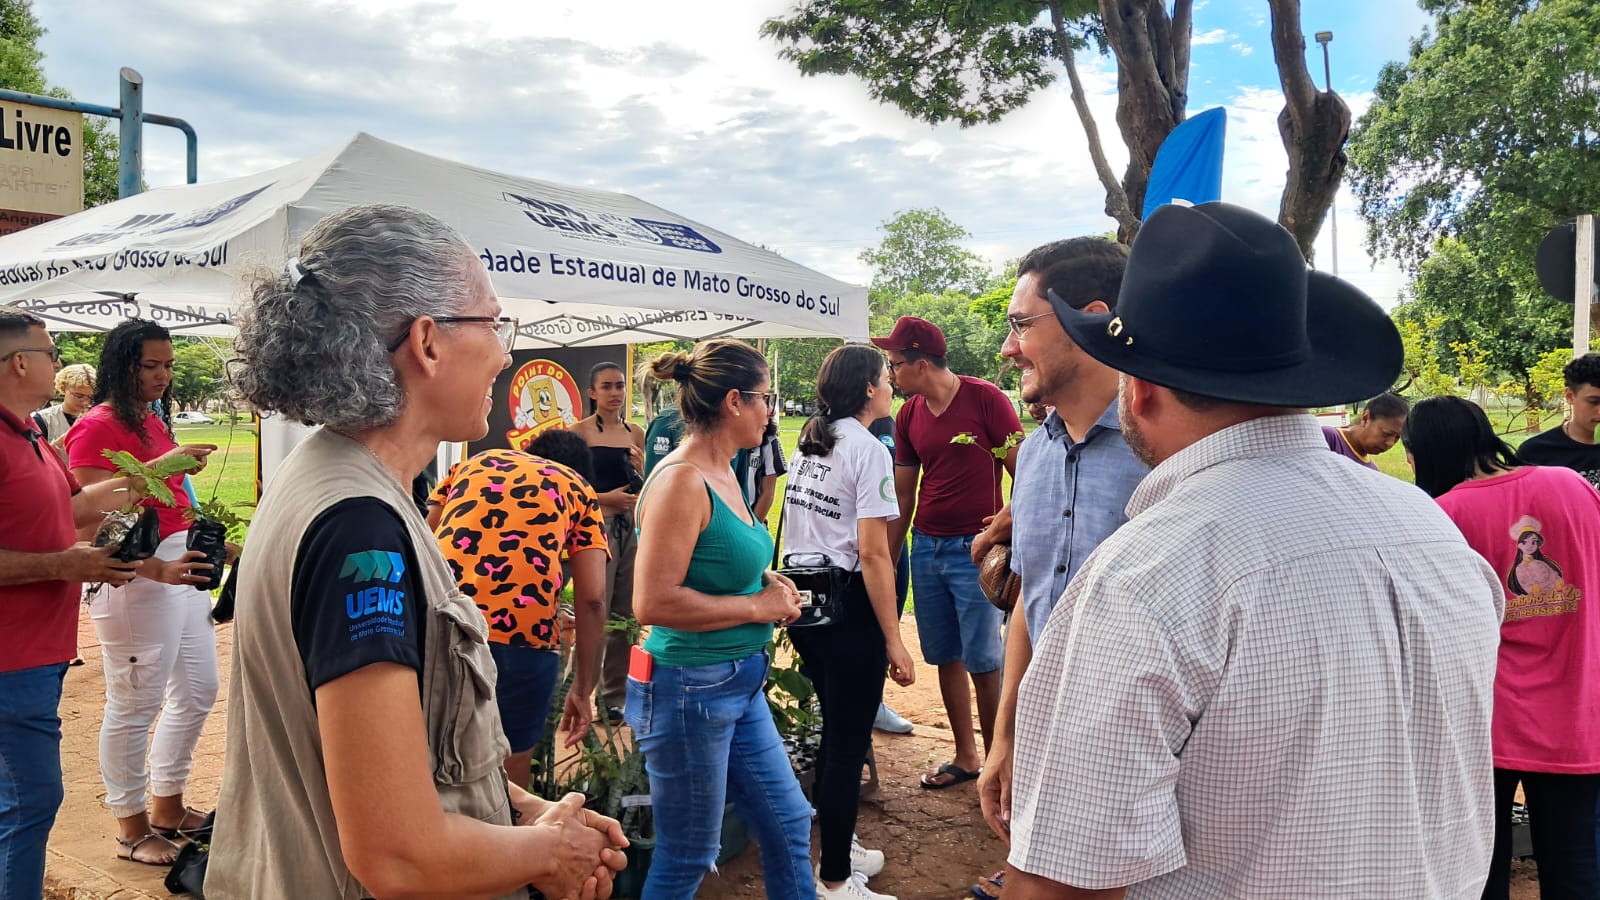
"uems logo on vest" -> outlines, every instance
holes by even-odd
[[[400,553],[370,550],[349,554],[340,571],[340,579],[348,579],[357,585],[381,582],[398,583],[407,568]],[[405,596],[403,591],[378,584],[348,593],[346,597],[346,610],[348,618],[354,620],[373,615],[398,616],[403,613]]]

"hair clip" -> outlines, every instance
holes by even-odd
[[[309,273],[305,268],[297,255],[288,259],[287,266],[287,274],[292,288],[297,288],[301,282]]]

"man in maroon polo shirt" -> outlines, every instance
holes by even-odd
[[[111,559],[109,551],[74,542],[76,526],[93,522],[104,509],[112,508],[128,489],[125,479],[112,479],[86,491],[80,488],[28,415],[53,397],[59,355],[40,317],[14,310],[0,308],[0,897],[41,896],[46,840],[62,798],[59,705],[67,662],[74,658],[81,582],[127,583],[134,575],[134,566]]]
[[[910,551],[914,613],[925,662],[938,668],[942,700],[955,738],[955,757],[920,777],[923,788],[945,788],[977,778],[984,758],[977,748],[972,727],[972,691],[976,693],[980,724],[987,746],[992,737],[1000,690],[1002,613],[985,599],[971,555],[972,540],[1002,505],[1002,470],[1014,476],[1017,450],[1024,433],[1011,399],[986,380],[956,374],[947,369],[945,337],[938,327],[924,319],[901,316],[889,337],[872,339],[887,354],[891,381],[907,398],[896,417],[895,484],[901,515],[891,523],[891,555],[898,556],[910,526],[916,532]]]

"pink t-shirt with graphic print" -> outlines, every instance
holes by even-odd
[[[1468,542],[1498,573],[1507,595],[1497,668],[1492,735],[1495,767],[1514,770],[1566,774],[1600,774],[1600,609],[1600,494],[1579,474],[1564,468],[1525,466],[1505,474],[1461,484],[1437,499],[1440,505],[1460,529]]]

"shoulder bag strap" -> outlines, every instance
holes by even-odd
[[[784,496],[778,498],[780,509],[780,516],[774,540],[774,553],[771,568],[775,570],[782,568],[781,561],[781,544],[783,528],[786,512],[786,498],[788,487],[786,482]]]

